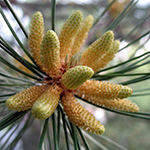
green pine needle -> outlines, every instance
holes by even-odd
[[[54,112],[52,115],[52,122],[53,132],[54,146],[55,150],[58,150],[59,149],[58,144],[57,134],[56,129],[56,117]]]
[[[85,146],[86,150],[91,150],[91,149],[87,141],[80,128],[78,126],[77,128],[83,142]]]
[[[85,100],[86,99],[84,99],[80,97],[76,96],[77,99],[78,97],[78,99],[83,101],[92,105],[103,109],[108,111],[116,113],[122,115],[133,117],[143,119],[150,120],[150,117],[144,116],[145,115],[140,115],[136,113],[123,111],[115,110],[104,107],[97,105]]]
[[[52,30],[55,31],[55,12],[56,4],[56,0],[51,0],[51,11],[52,21],[51,22]]]
[[[25,48],[22,43],[19,39],[15,32],[11,26],[8,20],[3,11],[1,7],[0,6],[0,11],[2,16],[6,23],[13,35],[16,40],[22,49],[25,53],[31,60],[35,65],[35,62],[29,53]]]
[[[16,121],[25,115],[28,111],[23,111],[21,112],[12,112],[2,119],[0,121],[0,130],[1,130],[10,125],[13,123],[15,123],[15,121]]]
[[[75,125],[70,122],[70,124],[72,131],[74,144],[74,149],[77,150],[78,150],[77,138],[77,134],[76,127],[74,126]]]
[[[18,68],[13,65],[0,56],[0,61],[4,64],[16,71],[28,77],[38,80],[40,80],[40,78],[38,78],[25,72]]]
[[[88,139],[91,141],[93,141],[91,142],[99,148],[99,150],[108,150],[108,148],[106,147],[98,141],[88,133],[84,131],[83,132],[83,133],[86,137]]]
[[[68,135],[69,137],[67,130],[66,123],[66,119],[62,109],[60,106],[61,105],[58,106],[61,112],[63,124],[63,127],[65,136],[66,146],[67,150],[70,150],[69,145],[69,140]]]
[[[109,30],[113,30],[118,25],[127,14],[126,12],[127,12],[127,9],[129,11],[133,9],[133,6],[135,6],[138,1],[134,3],[135,0],[132,0],[122,12],[111,24],[106,30],[105,32]],[[134,3],[134,4],[133,3]],[[132,4],[133,4],[133,5]]]
[[[106,13],[109,9],[116,1],[117,0],[113,0],[113,1],[108,4],[108,5],[100,15],[98,18],[97,16],[97,18],[93,24],[92,28],[95,27],[95,26]]]
[[[148,15],[141,20],[129,33],[120,40],[121,41],[126,40],[137,28],[138,30],[138,26],[139,28],[150,16],[150,14]]]
[[[14,149],[14,148],[17,144],[18,142],[25,132],[31,125],[34,119],[30,116],[32,115],[30,114],[27,121],[24,123],[24,125],[15,138],[7,147],[7,149],[11,149],[9,148],[13,149]]]
[[[61,127],[60,120],[61,120],[60,115],[60,111],[58,106],[57,111],[57,137],[58,145],[59,147],[60,135],[60,125]]]
[[[45,136],[47,128],[48,128],[48,123],[49,119],[50,118],[46,119],[43,127],[42,133],[40,139],[39,145],[38,146],[38,150],[42,150],[42,147]]]
[[[150,33],[150,30],[148,31],[144,34],[142,35],[138,38],[128,44],[124,47],[119,50],[119,52],[125,49],[133,44],[137,42],[141,39],[146,36]]]
[[[101,72],[107,71],[111,69],[113,69],[117,67],[119,67],[123,65],[138,59],[146,55],[149,55],[150,53],[150,52],[146,52],[146,53],[140,55],[136,57],[130,59],[121,63],[107,68],[103,69],[98,72],[97,73],[97,74]]]
[[[17,93],[11,93],[9,94],[1,94],[0,97],[6,97],[11,96]]]
[[[12,7],[10,2],[8,0],[4,0],[5,3],[11,12],[15,19],[19,25],[23,32],[26,37],[27,39],[28,37],[28,35],[26,31],[18,17]]]

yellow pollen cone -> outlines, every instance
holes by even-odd
[[[75,38],[74,37],[74,41],[71,49],[71,56],[75,55],[75,53],[80,51],[83,44],[84,44],[86,37],[87,39],[88,33],[90,30],[93,24],[93,17],[92,15],[88,15],[83,22]]]
[[[32,115],[36,118],[42,120],[44,120],[51,116],[56,109],[57,108],[60,96],[60,94],[62,91],[63,90],[56,85],[51,85],[53,86],[49,86],[49,87],[36,101],[33,105],[32,108]]]
[[[44,32],[44,22],[43,17],[41,13],[41,11],[40,13],[39,11],[35,13],[32,18],[30,28],[28,43],[29,43],[30,50],[34,59],[37,64],[41,67],[40,56],[40,46],[43,38]]]
[[[100,57],[108,51],[110,50],[113,44],[114,38],[114,33],[111,31],[109,31],[105,33],[102,37],[98,39],[93,43],[91,43],[93,44],[89,46],[87,50],[83,52],[81,60],[81,64],[87,66],[88,66],[92,68],[93,67],[93,63],[94,65],[96,61],[97,62]]]
[[[66,88],[70,90],[74,90],[76,89],[83,84],[86,80],[91,78],[92,77],[94,73],[92,69],[90,67],[84,66],[77,66],[75,67],[70,69],[66,72],[64,74],[62,77],[62,83]]]
[[[96,134],[103,134],[105,130],[104,126],[98,121],[96,119],[92,114],[81,105],[80,104],[75,98],[72,94],[73,93],[66,93],[66,94],[62,99],[62,103],[64,110],[64,111],[68,117],[69,120],[77,126],[83,128],[83,129]]]
[[[117,84],[111,83],[104,81],[87,80],[85,83],[80,86],[76,93],[76,95],[77,95],[84,98],[85,99],[91,102],[95,102],[95,101],[97,102],[99,100],[108,99],[108,100],[120,98],[125,98],[131,95],[132,93],[132,89],[126,86],[121,85]]]
[[[40,55],[40,59],[42,64],[45,69],[46,67],[46,71],[50,76],[53,75],[57,75],[61,66],[60,65],[60,45],[59,40],[55,32],[51,30],[50,30],[48,31],[47,31],[43,39],[41,46]]]
[[[33,104],[41,94],[44,94],[42,93],[46,90],[46,86],[42,85],[43,86],[33,86],[18,93],[12,96],[6,101],[6,105],[10,110],[23,111],[27,110],[31,108]]]
[[[96,61],[96,62],[92,64],[92,68],[94,71],[95,72],[99,71],[100,69],[104,67],[112,60],[114,59],[112,58],[114,58],[116,53],[118,52],[120,44],[120,41],[116,40],[113,42],[113,45],[111,49],[109,50],[103,55],[97,60],[99,61]]]
[[[75,11],[68,19],[63,26],[59,37],[60,45],[60,57],[62,61],[65,59],[66,55],[70,53],[70,49],[73,41],[73,39],[78,31],[81,25],[82,20],[83,16],[81,11]]]
[[[94,104],[98,104],[97,105],[112,109],[117,110],[127,111],[132,112],[137,112],[139,111],[139,107],[134,103],[128,100],[124,99],[119,99],[115,100],[117,99],[111,100],[103,100],[99,99],[101,100],[97,100],[97,103],[95,100]]]

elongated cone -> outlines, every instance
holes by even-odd
[[[139,111],[139,107],[134,103],[128,100],[124,99],[119,99],[115,100],[117,99],[113,100],[102,100],[100,99],[96,101],[92,101],[92,103],[97,104],[97,105],[112,109],[116,110],[120,110],[132,112],[137,112]]]
[[[81,11],[75,11],[68,19],[63,26],[59,37],[60,45],[60,56],[61,60],[64,60],[67,54],[69,54],[71,49],[70,50],[73,40],[73,39],[78,31],[81,25],[82,20],[83,16]]]
[[[87,39],[88,33],[90,30],[93,24],[93,17],[92,15],[88,15],[84,21],[83,22],[75,38],[74,37],[74,41],[71,49],[71,55],[75,55],[75,53],[80,51],[83,44],[84,44],[86,37]]]
[[[43,93],[46,89],[46,86],[42,85],[43,86],[33,86],[18,93],[12,96],[6,101],[6,105],[10,110],[23,111],[30,109],[35,101],[36,101],[39,96],[43,94]]]
[[[66,72],[63,74],[62,78],[62,82],[65,87],[70,90],[74,90],[76,89],[83,84],[86,80],[91,78],[92,77],[94,73],[92,69],[86,66],[77,66],[75,67],[70,69]]]
[[[93,43],[91,43],[93,44],[89,46],[87,50],[83,52],[81,60],[81,64],[93,68],[93,64],[95,64],[101,56],[111,49],[111,48],[113,44],[114,39],[114,35],[112,31],[109,31],[105,33],[102,37],[98,39]]]
[[[63,90],[56,85],[51,85],[53,86],[49,86],[49,87],[36,101],[33,105],[32,110],[32,115],[36,118],[43,120],[44,120],[51,116],[55,110],[57,108],[60,96],[60,94],[62,91]]]
[[[73,93],[66,93],[66,94],[62,99],[62,104],[64,108],[64,111],[68,117],[69,120],[77,126],[83,128],[83,129],[96,134],[103,134],[105,130],[104,126],[98,121],[96,119],[92,114],[81,105],[80,104],[75,98],[72,94]]]
[[[41,46],[40,55],[40,59],[42,64],[46,70],[47,74],[52,75],[56,76],[59,72],[60,66],[61,68],[60,63],[60,45],[59,40],[55,32],[51,30],[50,30],[48,31],[47,31],[43,39]]]
[[[40,56],[40,46],[43,38],[44,32],[44,22],[43,17],[41,13],[41,11],[40,13],[39,11],[35,13],[32,18],[30,27],[29,38],[28,40],[29,44],[30,50],[34,59],[37,64],[41,67]]]
[[[103,55],[98,59],[98,61],[93,64],[92,63],[92,68],[94,71],[95,72],[99,71],[100,69],[104,67],[112,60],[114,59],[112,58],[114,58],[116,53],[118,52],[120,44],[120,41],[116,40],[113,42],[113,45],[111,49],[109,50]]]
[[[84,84],[80,86],[76,93],[78,96],[82,97],[87,100],[91,102],[96,102],[96,104],[98,100],[104,100],[108,99],[107,100],[124,98],[129,97],[132,93],[132,89],[126,86],[121,85],[117,84],[115,84],[104,81],[87,80]]]

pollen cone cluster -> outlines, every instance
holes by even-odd
[[[57,107],[61,102],[65,113],[70,121],[76,125],[90,132],[98,134],[102,134],[105,130],[103,125],[89,112],[76,100],[74,95],[81,97],[90,102],[98,105],[112,109],[135,112],[139,110],[138,106],[130,101],[125,99],[132,94],[132,89],[128,87],[117,84],[110,83],[105,81],[100,81],[90,80],[94,73],[98,71],[105,66],[112,60],[119,49],[120,42],[118,40],[114,40],[114,34],[112,30],[107,32],[94,42],[80,55],[78,55],[88,35],[89,30],[92,26],[93,21],[93,17],[90,15],[83,19],[82,11],[75,11],[69,18],[63,26],[59,36],[55,32],[50,30],[44,33],[44,24],[42,15],[40,12],[36,12],[33,16],[31,22],[29,37],[29,45],[31,53],[34,59],[37,64],[48,76],[41,78],[40,86],[32,86],[13,96],[9,98],[6,102],[7,107],[11,110],[22,111],[31,109],[32,113],[35,118],[44,120],[51,116]]]

